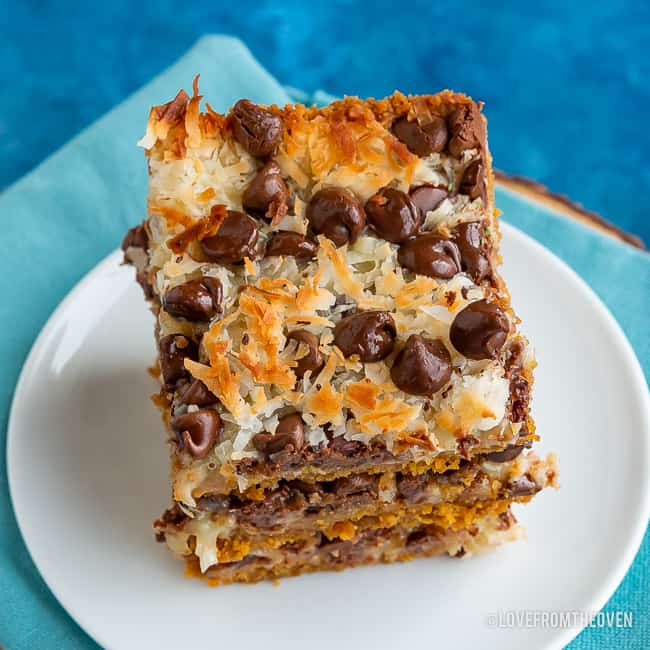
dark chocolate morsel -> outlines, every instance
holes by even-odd
[[[129,229],[123,239],[121,244],[121,248],[125,253],[130,248],[140,248],[146,250],[148,246],[148,236],[143,223],[140,224]]]
[[[449,240],[430,233],[423,233],[404,242],[399,246],[398,259],[403,266],[417,274],[446,279],[453,277],[461,270],[461,263],[459,250],[455,243]]]
[[[246,211],[259,216],[265,216],[272,201],[287,202],[289,197],[289,191],[287,186],[281,175],[280,167],[275,162],[270,161],[262,167],[245,190],[242,199],[242,206]]]
[[[318,336],[304,329],[291,331],[287,336],[287,343],[292,340],[296,341],[299,345],[303,344],[308,347],[308,351],[306,355],[297,360],[297,366],[293,369],[298,379],[302,379],[307,371],[311,371],[311,380],[313,381],[322,368],[325,362],[319,348],[320,342]]]
[[[422,217],[420,212],[406,193],[393,188],[384,188],[368,200],[365,207],[367,222],[383,239],[395,243],[401,242],[415,235],[419,228]]]
[[[452,373],[451,357],[445,345],[439,340],[429,339],[413,333],[407,340],[403,348],[396,357],[390,371],[391,377],[396,386],[408,394],[426,396],[431,396],[448,383]]]
[[[480,197],[486,204],[487,197],[484,167],[480,160],[474,160],[465,170],[459,186],[459,193],[467,195],[473,200]]]
[[[482,460],[497,463],[510,462],[520,455],[523,450],[523,445],[510,445],[501,451],[487,453],[482,456]]]
[[[331,453],[340,455],[349,458],[363,454],[367,449],[366,445],[363,442],[355,440],[347,440],[343,435],[339,435],[330,440],[329,447]]]
[[[450,136],[448,147],[449,153],[456,158],[460,158],[463,151],[470,149],[478,148],[482,145],[483,133],[484,129],[479,107],[476,103],[459,105],[450,115],[447,122]]]
[[[530,396],[530,391],[531,387],[527,379],[521,375],[516,375],[511,378],[510,385],[509,408],[511,422],[521,422],[525,421],[528,411]]]
[[[304,446],[304,425],[301,416],[297,413],[292,413],[284,416],[280,418],[276,429],[275,436],[287,436],[289,443],[293,445],[294,449],[298,452]]]
[[[453,229],[452,234],[452,238],[458,247],[460,252],[462,269],[478,284],[491,275],[491,267],[483,237],[483,233],[485,226],[480,222],[466,222],[460,224]]]
[[[334,328],[334,343],[346,357],[357,354],[362,362],[374,362],[386,358],[393,350],[396,334],[396,328],[394,320],[388,312],[382,311],[362,311],[342,318]]]
[[[177,404],[182,405],[195,405],[201,407],[217,403],[219,400],[207,387],[200,379],[195,379],[181,390]]]
[[[277,231],[271,237],[266,246],[265,257],[278,256],[293,256],[300,259],[310,259],[314,257],[317,251],[318,247],[316,243],[306,237],[295,232],[287,231]]]
[[[132,249],[140,249],[146,255],[149,242],[148,235],[143,222],[129,230],[124,237],[120,247],[124,253],[124,263],[130,263],[136,266],[136,280],[142,288],[146,299],[151,299],[154,295],[154,291],[152,286],[149,281],[146,266],[142,267],[142,255],[133,255]]]
[[[329,238],[338,246],[348,243],[354,243],[365,226],[366,220],[364,209],[354,195],[348,189],[333,187],[329,187],[320,190],[312,197],[306,208],[306,216],[310,223],[313,231],[317,234],[322,234]]]
[[[435,210],[448,195],[448,191],[446,188],[429,185],[421,185],[410,190],[410,197],[415,206],[418,208],[423,219],[428,212]]]
[[[275,434],[265,432],[257,434],[253,437],[253,445],[259,451],[270,456],[279,452],[288,450],[288,446],[292,448],[294,452],[298,452],[304,447],[304,425],[300,415],[297,413],[282,416],[279,421]]]
[[[481,300],[469,304],[455,316],[450,329],[450,339],[452,344],[460,353],[469,358],[477,360],[495,358],[503,347],[507,338],[510,328],[508,317],[500,307],[485,300]]]
[[[441,152],[447,144],[448,136],[448,130],[445,121],[441,118],[433,116],[431,120],[425,124],[421,124],[416,120],[409,121],[406,117],[401,118],[394,122],[392,129],[393,133],[400,141],[404,143],[411,152],[420,157],[426,157],[433,153]]]
[[[266,432],[261,432],[256,434],[252,438],[252,444],[256,450],[262,453],[266,453],[266,449],[267,445],[273,438],[273,434]]]
[[[274,153],[282,137],[283,126],[282,119],[278,116],[247,99],[242,99],[235,104],[231,113],[231,124],[235,139],[254,157],[266,157]]]
[[[255,246],[258,239],[258,228],[254,219],[243,212],[229,210],[225,219],[216,234],[201,241],[201,250],[210,261],[222,263],[237,263],[243,261],[244,257],[254,258],[256,254]]]
[[[198,354],[197,345],[185,336],[178,334],[171,334],[160,339],[158,346],[159,348],[159,360],[164,387],[168,390],[172,390],[178,381],[187,377],[188,373],[185,368],[184,363],[185,357],[196,361]]]
[[[176,286],[167,291],[164,295],[162,301],[163,308],[171,315],[177,318],[195,322],[210,320],[221,313],[222,287],[220,280],[213,277],[206,276],[199,279],[192,280]]]
[[[171,427],[176,434],[182,447],[195,458],[202,458],[213,448],[223,428],[220,416],[215,409],[202,409],[200,410],[179,415],[172,420]]]

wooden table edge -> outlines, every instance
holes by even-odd
[[[563,195],[551,191],[539,182],[524,177],[508,174],[495,169],[495,181],[497,187],[501,187],[554,210],[562,215],[580,222],[600,232],[645,251],[646,247],[640,238],[621,229],[608,221],[598,214],[588,210]]]

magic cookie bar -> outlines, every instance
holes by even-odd
[[[522,534],[509,508],[557,481],[555,456],[540,459],[528,449],[537,438],[529,407],[535,361],[498,273],[499,239],[485,121],[479,104],[455,92],[409,97],[397,93],[381,101],[346,98],[323,108],[296,105],[264,107],[242,99],[224,116],[202,102],[195,82],[192,98],[182,90],[171,102],[152,108],[144,138],[150,178],[146,221],[127,233],[122,246],[156,317],[160,392],[155,398],[169,433],[173,505],[155,522],[156,536],[187,562],[188,570],[215,584],[260,579],[438,554],[468,555]]]

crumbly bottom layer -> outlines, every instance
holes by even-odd
[[[193,554],[200,558],[204,568],[216,563],[228,563],[243,560],[249,555],[268,555],[288,545],[318,545],[323,541],[349,541],[357,539],[371,530],[389,529],[398,526],[411,529],[426,525],[433,525],[444,530],[459,531],[470,527],[490,515],[499,515],[508,510],[512,499],[482,501],[471,505],[455,503],[423,504],[390,512],[377,510],[367,514],[360,512],[357,519],[342,519],[333,524],[309,529],[299,527],[280,534],[266,531],[258,531],[252,535],[240,530],[228,531],[209,518],[203,517],[187,521],[181,526],[165,525],[159,520],[155,524],[160,540],[165,542],[176,555],[183,556]],[[527,501],[531,497],[520,497],[518,501]]]
[[[227,525],[251,535],[262,532],[281,534],[290,530],[322,528],[341,520],[358,518],[365,514],[397,512],[401,508],[427,503],[434,505],[447,502],[468,505],[481,501],[531,496],[548,486],[554,485],[557,468],[552,455],[543,461],[532,452],[503,463],[465,464],[459,469],[440,474],[429,471],[418,474],[398,472],[379,474],[359,474],[329,482],[313,483],[298,481],[285,481],[274,490],[251,490],[245,495],[218,495],[200,498],[195,509],[175,505],[180,512],[167,511],[161,521],[180,521],[184,518],[210,516],[216,524]]]
[[[467,527],[459,530],[444,529],[434,524],[407,526],[400,524],[392,527],[369,529],[348,540],[338,538],[333,540],[322,537],[300,542],[287,543],[278,548],[257,551],[238,561],[214,565],[202,573],[197,556],[186,557],[186,575],[203,579],[210,587],[237,582],[248,583],[293,576],[308,572],[340,570],[356,566],[407,561],[417,558],[448,554],[453,557],[463,557],[490,550],[506,542],[522,538],[525,534],[508,508],[497,514],[491,513]]]

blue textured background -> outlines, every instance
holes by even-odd
[[[179,57],[203,33],[231,33],[242,38],[265,67],[283,83],[310,91],[321,88],[335,94],[384,95],[397,88],[407,92],[426,92],[452,86],[486,102],[490,123],[491,145],[498,168],[532,177],[603,215],[650,243],[650,164],[650,131],[648,113],[650,102],[650,2],[613,1],[593,3],[589,0],[524,3],[512,0],[497,3],[436,1],[287,2],[235,0],[188,3],[170,0],[149,3],[116,0],[106,3],[21,1],[4,4],[0,47],[2,99],[0,103],[0,189],[25,173],[71,137]]]

